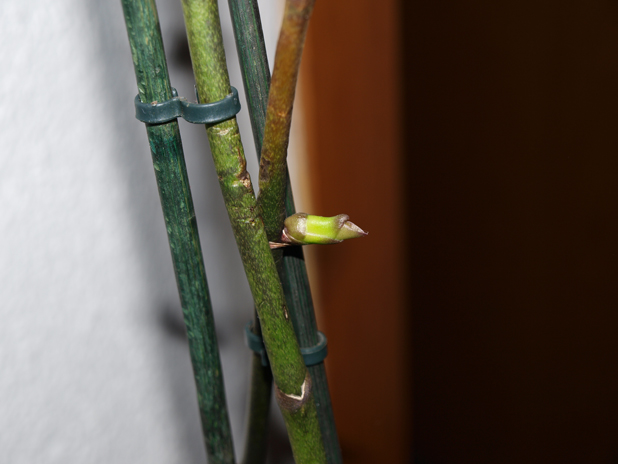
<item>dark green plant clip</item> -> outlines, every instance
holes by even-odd
[[[323,333],[318,331],[318,343],[311,347],[305,348],[301,348],[301,352],[306,366],[308,367],[319,364],[324,360],[328,353],[327,344],[327,338]],[[245,327],[245,341],[249,349],[250,349],[261,356],[262,363],[263,367],[268,365],[268,360],[262,337],[255,334],[252,330],[253,322],[249,321]]]
[[[172,88],[173,98],[164,102],[143,103],[138,94],[135,99],[136,118],[144,123],[153,124],[160,124],[168,122],[181,117],[190,123],[199,124],[206,124],[210,125],[222,122],[232,118],[240,111],[241,107],[236,88],[231,87],[232,93],[228,95],[221,100],[216,102],[206,104],[194,103],[189,102],[183,97],[178,97],[176,89]]]

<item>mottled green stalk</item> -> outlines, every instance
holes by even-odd
[[[228,0],[242,72],[244,86],[255,143],[258,153],[261,148],[265,118],[265,106],[268,96],[270,77],[257,0]],[[269,415],[272,381],[272,375],[269,366],[263,366],[259,355],[253,353],[252,358],[246,426],[246,436],[242,464],[262,464],[266,462]],[[254,318],[253,331],[258,335],[262,335],[256,312]],[[255,108],[261,106],[264,101],[264,111],[255,111]]]
[[[234,453],[214,323],[201,249],[177,120],[166,124],[146,125],[160,197],[162,205],[187,332],[197,391],[204,438],[210,464],[234,464]],[[172,97],[156,8],[154,0],[122,0],[140,98],[143,102],[164,101]]]
[[[257,4],[257,0],[228,0],[230,7],[236,42],[251,119],[256,151],[259,159],[261,153],[270,81],[270,75]],[[302,247],[291,247],[283,251],[283,267],[279,268],[285,296],[298,340],[301,347],[311,347],[317,343],[317,327]],[[315,399],[322,436],[328,464],[341,464],[342,460],[330,398],[324,363],[308,367],[313,381]],[[259,414],[262,398],[255,394],[257,388],[251,387],[249,431],[260,422],[250,417]],[[291,186],[286,170],[286,217],[295,214],[295,209]],[[250,449],[259,445],[251,443],[253,439],[260,440],[259,430],[248,434],[245,457],[252,456]],[[259,374],[252,370],[252,385],[260,380]],[[262,464],[264,460],[254,460],[243,464]]]
[[[304,348],[314,346],[318,343],[317,326],[304,258],[302,247],[292,247],[284,251],[283,268],[287,278],[282,282],[286,299],[294,309],[291,315],[295,330],[300,346]],[[333,413],[324,362],[308,368],[314,387],[314,394],[323,443],[328,464],[341,464],[342,460],[337,431]]]
[[[206,128],[216,169],[229,216],[260,320],[263,338],[273,373],[276,397],[283,414],[296,463],[326,463],[311,386],[311,379],[304,364],[285,302],[284,296],[261,218],[258,213],[257,204],[246,165],[236,118]],[[226,65],[216,0],[182,0],[184,14],[197,88],[202,102],[218,101],[230,92],[229,78]]]
[[[274,241],[279,239],[285,217],[285,203],[287,183],[287,166],[286,162],[293,106],[303,48],[309,20],[315,0],[287,0],[275,57],[275,63],[270,87],[263,144],[261,154],[259,177],[259,201],[260,211],[266,225],[269,240]]]

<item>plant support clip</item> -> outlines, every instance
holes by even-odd
[[[135,102],[136,118],[144,123],[153,124],[160,124],[168,122],[181,117],[191,123],[213,125],[227,120],[233,117],[240,111],[241,107],[236,88],[231,87],[232,92],[221,100],[216,102],[204,104],[188,102],[185,97],[179,97],[175,88],[172,88],[173,99],[162,102],[158,102],[146,103],[142,102],[138,94],[135,98]]]
[[[306,366],[308,367],[322,363],[328,353],[327,344],[327,338],[322,332],[318,331],[318,342],[315,346],[300,349],[302,355]],[[268,359],[262,337],[253,333],[252,328],[253,322],[249,321],[245,327],[245,341],[249,349],[250,349],[261,356],[262,366],[268,366]]]

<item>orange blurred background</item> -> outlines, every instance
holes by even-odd
[[[321,327],[329,336],[330,354],[326,362],[345,463],[618,463],[618,314],[616,222],[618,154],[618,3],[614,1],[566,2],[399,2],[392,0],[316,2],[303,65],[304,101],[315,210],[327,216],[345,212],[370,234],[368,238],[316,251]]]

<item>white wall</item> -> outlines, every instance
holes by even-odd
[[[120,1],[85,0],[3,0],[0,4],[0,458],[1,464],[83,463],[199,463],[205,461],[192,375],[169,251],[144,126],[133,118],[133,98],[137,92]],[[242,329],[252,312],[251,299],[216,180],[203,127],[182,123],[181,128],[224,363],[224,372],[238,457],[243,438],[243,422],[249,355],[242,341]],[[192,97],[192,76],[187,64],[174,57],[184,41],[180,1],[159,1],[159,9],[172,80],[181,95]],[[262,13],[269,49],[273,51],[280,20],[279,2],[263,0]],[[243,92],[226,2],[221,5],[232,83]],[[245,101],[239,118],[251,171],[255,180],[256,163]]]

